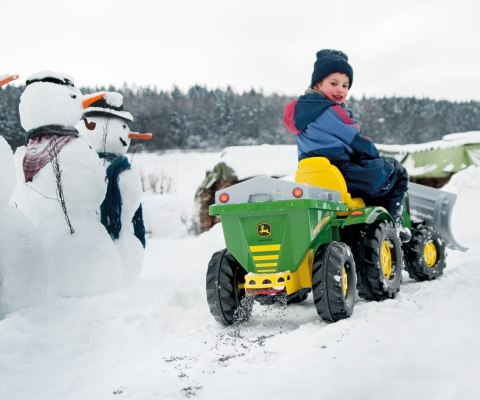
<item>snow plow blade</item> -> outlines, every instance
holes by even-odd
[[[451,216],[457,196],[454,194],[426,186],[409,182],[409,196],[410,212],[411,218],[413,222],[420,222],[433,227],[442,235],[446,242],[447,247],[454,250],[467,251],[468,249],[457,242],[454,237],[451,228]]]

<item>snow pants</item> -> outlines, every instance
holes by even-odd
[[[396,159],[388,157],[380,157],[375,159],[362,159],[357,161],[331,160],[331,163],[337,166],[342,173],[346,181],[348,189],[353,197],[362,197],[367,206],[382,206],[390,213],[396,222],[403,223],[402,216],[403,209],[402,204],[406,191],[407,193],[409,179],[407,171]]]

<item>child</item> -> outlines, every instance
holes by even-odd
[[[392,158],[381,157],[373,142],[368,137],[361,135],[361,128],[344,104],[353,81],[353,71],[346,54],[337,50],[322,50],[317,53],[310,85],[305,94],[285,106],[284,122],[287,128],[297,136],[298,155],[299,161],[308,157],[320,156],[328,158],[333,165],[337,166],[344,176],[350,193],[355,197],[362,197],[367,205],[377,205],[385,207],[395,220],[397,231],[402,241],[408,241],[411,235],[409,230],[403,226],[402,209],[402,201],[408,188],[408,175],[404,167],[396,160]]]

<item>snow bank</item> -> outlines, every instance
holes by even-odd
[[[478,201],[480,198],[480,167],[470,166],[470,167],[452,176],[449,182],[441,189],[457,195],[457,199],[452,216],[452,225],[453,231],[459,242],[469,247],[475,247],[479,242],[480,226],[475,216],[476,211],[478,208]]]
[[[294,173],[297,168],[298,162],[296,145],[269,145],[265,144],[260,146],[234,146],[225,148],[217,163],[223,162],[234,170],[238,180],[242,180],[260,175],[265,175],[275,177],[280,177]]]

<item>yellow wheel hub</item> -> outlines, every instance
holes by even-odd
[[[425,244],[424,249],[424,257],[426,264],[429,268],[433,268],[434,267],[437,260],[437,250],[435,245],[433,241],[430,240]]]
[[[344,266],[342,269],[342,282],[343,294],[345,298],[347,296],[348,286],[348,277],[347,272]]]
[[[386,240],[384,240],[382,245],[380,261],[381,263],[381,267],[385,277],[388,279],[390,278],[392,271],[392,257],[391,250],[389,244]]]

